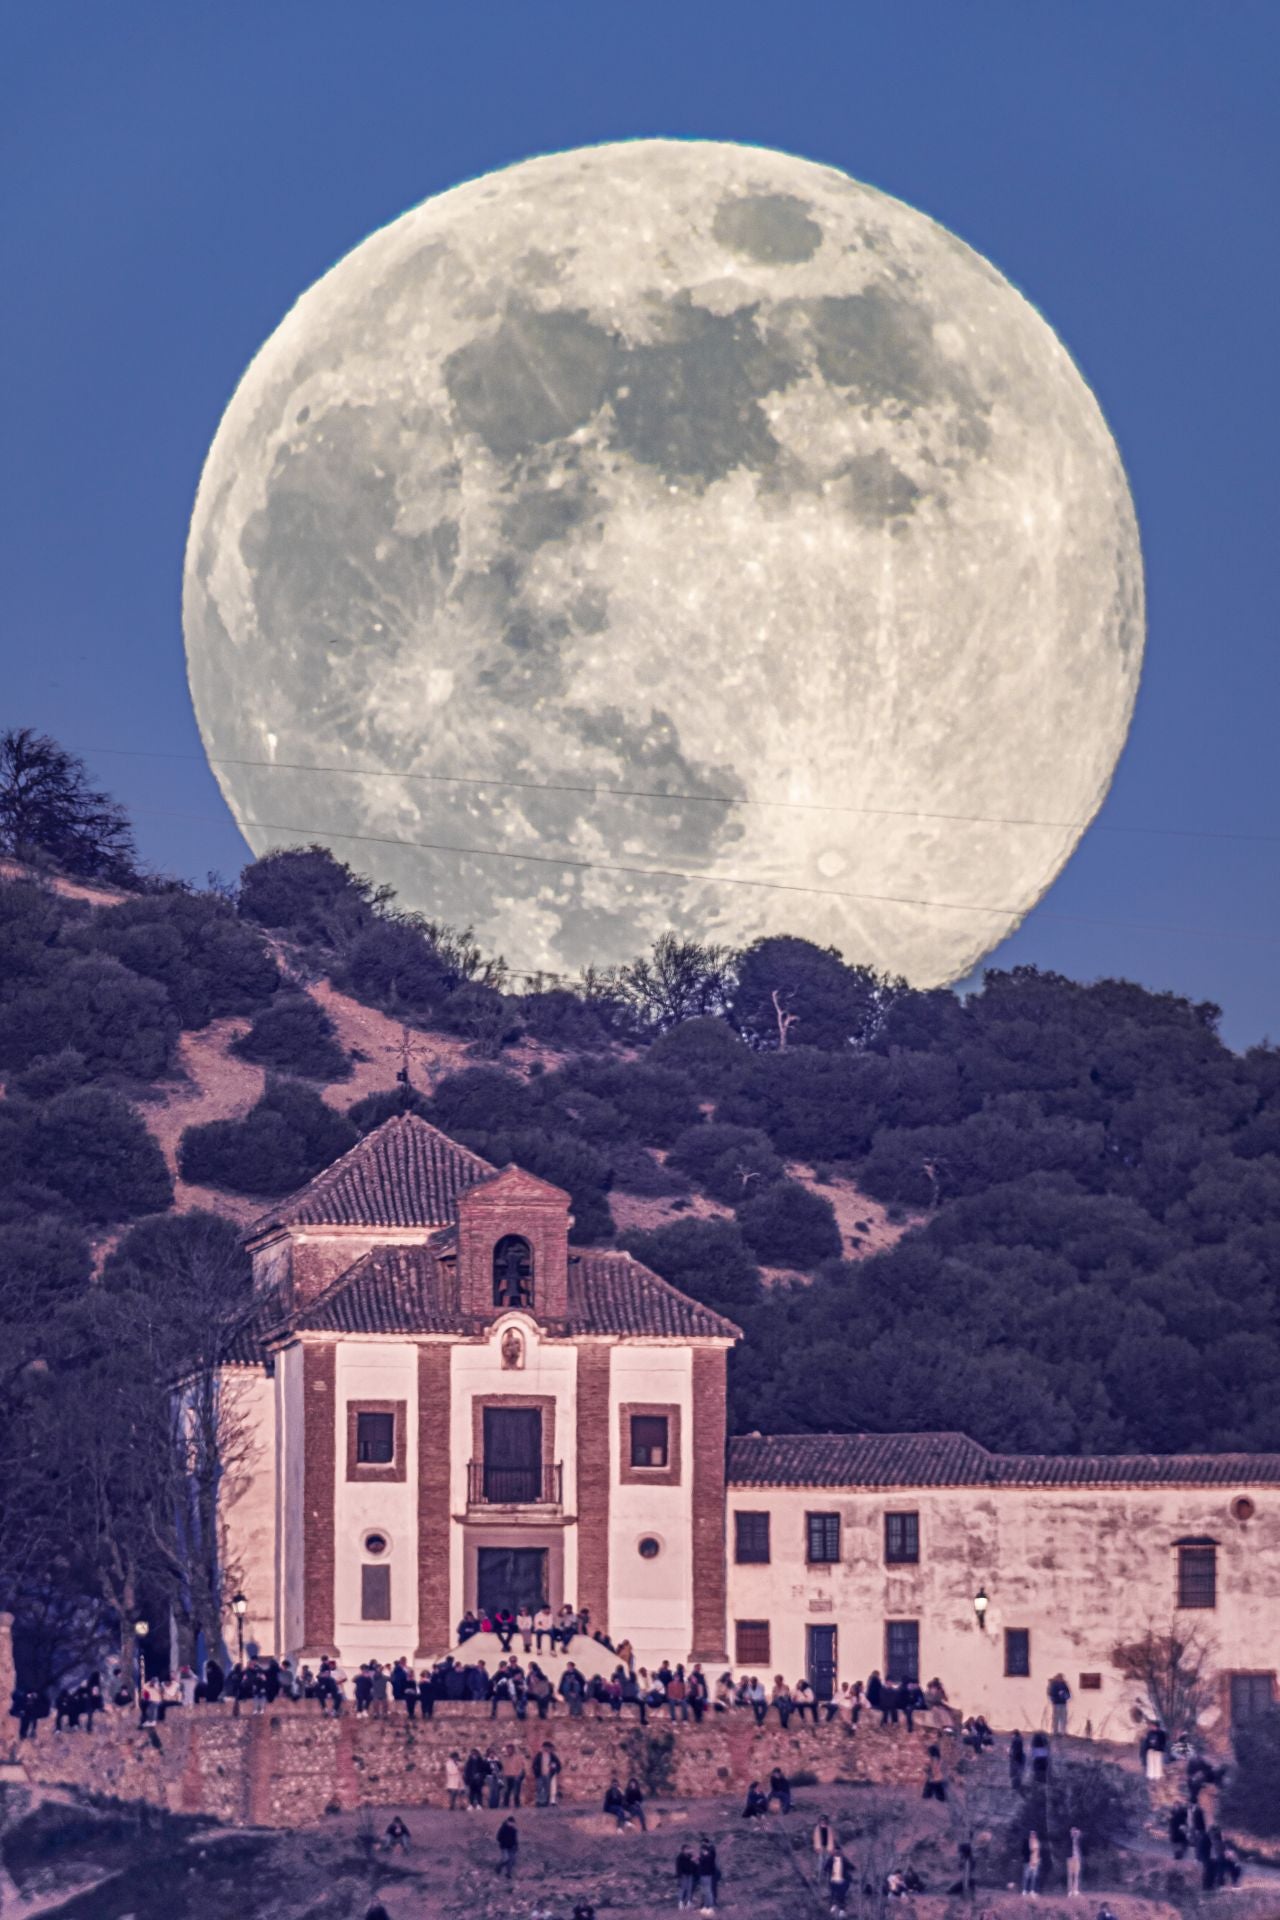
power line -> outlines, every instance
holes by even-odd
[[[983,914],[1019,922],[1031,908],[945,902],[920,897],[884,895],[717,873],[644,867],[583,859],[579,857],[440,843],[358,833],[345,833],[331,828],[255,820],[236,815],[237,824],[268,832],[359,844],[371,844],[450,854],[465,858],[492,859],[663,880],[749,888],[875,904],[890,904],[930,910]],[[1041,910],[1041,917],[1065,923],[1178,936],[1237,939],[1247,943],[1274,946],[1278,942],[1265,936],[1236,933],[1232,930],[1143,923]],[[210,820],[213,816],[183,813],[179,810],[142,807],[135,810],[175,818]]]
[[[155,750],[88,747],[77,750],[86,755],[174,760],[217,766],[235,766],[276,772],[293,771],[358,778],[407,780],[434,784],[663,801],[731,807],[831,813],[860,817],[919,819],[961,824],[999,825],[1060,831],[1108,833],[1138,836],[1280,844],[1280,834],[1242,832],[1235,830],[1195,829],[1047,820],[1024,817],[948,813],[919,809],[892,809],[813,801],[753,799],[731,795],[640,789],[586,782],[520,780],[499,774],[469,775],[289,762]]]

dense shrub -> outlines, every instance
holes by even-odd
[[[751,1045],[768,1050],[795,1044],[836,1052],[864,1044],[874,1035],[888,1006],[903,987],[865,968],[848,966],[835,948],[822,948],[802,938],[784,936],[760,938],[739,956],[736,987],[729,1008],[729,1018]],[[781,1020],[789,1022],[784,1043]]]
[[[453,992],[456,981],[451,968],[420,926],[408,920],[379,919],[366,926],[351,942],[336,975],[340,984],[362,1001],[394,1013],[426,1018]]]
[[[20,1320],[41,1320],[65,1299],[81,1292],[91,1283],[92,1252],[85,1234],[63,1217],[38,1215],[0,1225],[0,1310],[7,1325]]]
[[[781,1180],[739,1204],[736,1215],[744,1237],[761,1264],[809,1270],[828,1259],[838,1258],[843,1244],[830,1202],[792,1180]]]
[[[499,1132],[462,1132],[462,1142],[497,1167],[513,1164],[569,1193],[573,1218],[570,1237],[575,1244],[588,1245],[612,1239],[614,1227],[606,1193],[610,1170],[607,1158],[580,1140],[561,1134],[518,1130]]]
[[[206,1312],[214,1319],[229,1305],[248,1296],[251,1282],[251,1263],[244,1249],[242,1230],[221,1215],[195,1210],[179,1214],[162,1214],[139,1220],[123,1237],[104,1263],[101,1283],[111,1291],[137,1293],[175,1311]]]
[[[110,957],[92,954],[65,960],[48,986],[29,988],[0,1009],[0,1065],[23,1069],[38,1059],[70,1048],[80,1052],[93,1079],[113,1074],[144,1081],[159,1077],[168,1065],[179,1027],[162,986],[140,978]]]
[[[690,1191],[689,1181],[679,1169],[668,1163],[664,1165],[652,1151],[629,1143],[624,1143],[611,1150],[610,1161],[613,1188],[638,1197],[665,1197],[685,1195]]]
[[[706,1121],[682,1132],[671,1147],[670,1163],[683,1171],[715,1198],[734,1206],[751,1194],[783,1178],[785,1170],[781,1159],[775,1154],[766,1135],[756,1129]]]
[[[329,1109],[316,1093],[300,1083],[282,1080],[269,1082],[261,1100],[242,1121],[217,1121],[185,1130],[180,1144],[179,1162],[183,1178],[191,1183],[255,1195],[272,1196],[287,1193],[311,1178],[352,1146],[359,1137],[353,1122]]]
[[[240,877],[239,912],[246,920],[286,934],[303,943],[337,950],[374,922],[380,905],[388,898],[322,846],[273,851],[246,867]]]
[[[705,1097],[716,1097],[744,1078],[750,1065],[751,1056],[738,1035],[722,1018],[705,1016],[683,1022],[660,1036],[648,1049],[646,1057],[650,1064],[679,1072]]]
[[[436,1026],[445,1032],[467,1039],[472,1053],[491,1057],[520,1038],[522,1023],[517,1003],[506,998],[495,989],[474,980],[456,987],[442,1003],[436,1017]]]
[[[536,1126],[543,1114],[539,1095],[517,1076],[498,1068],[476,1066],[444,1078],[434,1092],[428,1117],[441,1129],[450,1134],[483,1132],[496,1133]]]
[[[412,1113],[429,1120],[431,1116],[431,1106],[428,1098],[410,1086],[399,1084],[394,1087],[376,1090],[352,1104],[347,1110],[348,1117],[362,1135],[369,1133],[388,1119],[400,1114]]]
[[[8,1092],[30,1100],[42,1100],[52,1098],[86,1082],[91,1077],[84,1055],[69,1046],[51,1054],[39,1056],[24,1070],[11,1076],[8,1081]]]
[[[561,987],[523,995],[518,1004],[520,1017],[527,1034],[542,1045],[565,1052],[589,1052],[602,1050],[611,1044],[610,1036],[596,1009],[577,994]]]
[[[650,1231],[638,1231],[625,1236],[623,1244],[642,1262],[679,1289],[734,1319],[756,1306],[762,1295],[757,1267],[738,1227],[729,1221],[685,1219]]]
[[[627,1065],[581,1063],[544,1081],[547,1098],[561,1098],[572,1109],[580,1094],[590,1095],[619,1115],[623,1135],[649,1145],[667,1146],[698,1118],[698,1103],[684,1075],[641,1061]],[[598,1108],[593,1119],[598,1126],[602,1116]]]
[[[272,996],[279,983],[279,970],[262,936],[239,919],[230,903],[216,896],[174,887],[99,912],[79,936],[82,942],[113,956],[136,974],[159,982],[165,989],[182,1028],[192,1030],[206,1026],[214,1018],[251,1012]]]
[[[304,993],[281,995],[256,1015],[248,1032],[234,1042],[231,1050],[241,1057],[266,1068],[327,1082],[350,1076],[351,1061],[338,1043],[333,1022],[319,1003]]]
[[[811,1048],[789,1047],[785,1052],[761,1055],[752,1061],[748,1075],[724,1094],[716,1106],[717,1119],[763,1130],[783,1156],[807,1160],[852,1159],[864,1154],[872,1144],[893,1070],[880,1056],[830,1054]]]
[[[172,1187],[163,1155],[135,1109],[117,1095],[101,1089],[80,1088],[61,1095],[31,1112],[24,1125],[24,1159],[29,1178],[61,1196],[68,1209],[87,1222],[108,1223],[166,1209],[172,1201]]]

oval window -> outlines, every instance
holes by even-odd
[[[1244,1522],[1249,1520],[1254,1516],[1256,1509],[1254,1501],[1249,1496],[1240,1496],[1231,1501],[1231,1515],[1238,1521]]]
[[[387,1552],[389,1545],[388,1537],[383,1533],[378,1531],[371,1531],[364,1536],[364,1551],[372,1556],[381,1556]]]
[[[640,1556],[649,1560],[657,1557],[661,1550],[661,1541],[653,1535],[646,1535],[640,1539],[638,1549]]]

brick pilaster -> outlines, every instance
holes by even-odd
[[[727,1596],[725,1455],[727,1354],[719,1347],[695,1347],[693,1354],[692,1396],[693,1404],[691,1457],[693,1636],[690,1658],[701,1662],[727,1660],[726,1627]]]
[[[450,1499],[451,1347],[427,1343],[418,1348],[418,1574],[419,1644],[414,1657],[419,1660],[439,1659],[453,1642],[453,1623],[450,1616],[450,1556],[451,1534]]]
[[[303,1646],[299,1656],[313,1659],[335,1654],[335,1515],[336,1493],[336,1348],[330,1344],[307,1344],[303,1347]]]
[[[573,1605],[590,1608],[592,1631],[608,1631],[610,1467],[610,1346],[585,1343],[577,1347],[577,1419],[576,1430],[578,1544],[578,1593],[565,1596]]]

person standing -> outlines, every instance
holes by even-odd
[[[1069,1897],[1077,1897],[1081,1894],[1082,1858],[1082,1831],[1073,1825],[1070,1830],[1070,1849],[1067,1862],[1067,1892]]]
[[[561,1762],[550,1740],[544,1742],[534,1759],[533,1768],[535,1783],[535,1801],[538,1806],[547,1807],[555,1805],[558,1795],[558,1777],[561,1771]]]
[[[829,1815],[823,1814],[815,1825],[812,1836],[812,1847],[820,1879],[826,1878],[829,1873],[836,1846],[835,1830]]]
[[[697,1857],[687,1839],[681,1845],[676,1857],[675,1874],[677,1880],[678,1908],[683,1910],[691,1907],[697,1876]]]
[[[923,1787],[922,1798],[942,1802],[946,1801],[946,1784],[943,1774],[940,1748],[932,1743],[927,1750],[926,1771]]]
[[[1033,1827],[1028,1833],[1023,1844],[1023,1858],[1024,1866],[1022,1884],[1023,1897],[1038,1897],[1042,1857],[1041,1841],[1038,1833]]]
[[[1185,1857],[1189,1842],[1188,1827],[1188,1808],[1184,1803],[1178,1803],[1169,1814],[1168,1833],[1174,1859],[1179,1862]]]
[[[701,1889],[701,1901],[700,1912],[704,1915],[712,1914],[716,1910],[721,1877],[716,1848],[708,1836],[702,1835],[700,1841],[700,1847],[697,1862],[698,1883]]]
[[[456,1811],[463,1794],[465,1786],[463,1770],[459,1755],[456,1750],[450,1753],[445,1762],[444,1781],[450,1811]]]
[[[1010,1788],[1020,1796],[1023,1791],[1026,1763],[1026,1754],[1021,1732],[1015,1730],[1010,1743],[1008,1761]]]
[[[513,1816],[508,1816],[500,1825],[496,1836],[499,1855],[496,1871],[510,1880],[514,1878],[519,1842],[517,1826]]]
[[[1167,1745],[1167,1735],[1162,1725],[1158,1721],[1148,1728],[1144,1739],[1145,1753],[1145,1767],[1147,1780],[1154,1784],[1162,1780],[1164,1771],[1164,1757]]]
[[[522,1795],[526,1772],[525,1753],[513,1743],[507,1743],[504,1752],[504,1808],[521,1808]]]
[[[1047,1694],[1052,1711],[1052,1731],[1055,1736],[1065,1736],[1067,1732],[1069,1704],[1072,1697],[1070,1687],[1061,1673],[1057,1673],[1048,1681]]]
[[[844,1913],[847,1901],[849,1876],[848,1865],[842,1852],[837,1848],[831,1858],[828,1880],[831,1913],[837,1915]]]

